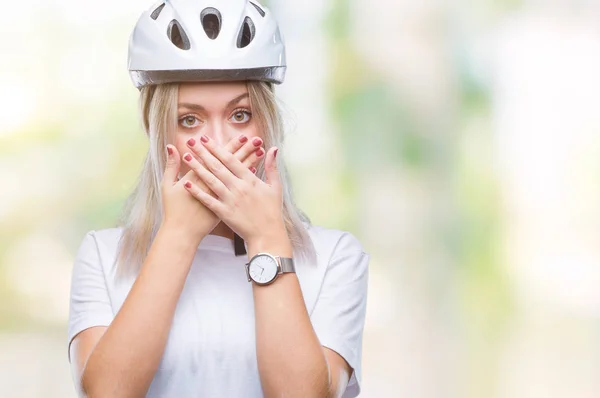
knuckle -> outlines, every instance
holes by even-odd
[[[191,167],[191,172],[192,170],[193,174],[190,178],[197,179],[200,174],[201,176],[202,170],[202,168],[198,165],[196,164]]]
[[[211,160],[207,162],[207,167],[212,171],[217,171],[219,169],[219,165],[218,162],[214,161],[215,160]]]
[[[225,169],[223,165],[219,163],[215,166],[214,171],[215,174],[220,175],[224,173]]]
[[[246,166],[251,166],[255,163],[257,159],[255,153],[253,152],[246,157],[242,163]]]
[[[198,145],[194,145],[196,146],[190,147],[188,145],[187,150],[190,151],[195,154],[195,155],[200,156],[199,146]]]
[[[247,184],[245,183],[240,183],[236,185],[236,189],[239,195],[244,196],[245,196],[248,194],[249,188]]]
[[[231,162],[233,162],[236,158],[234,155],[229,152],[225,151],[223,154],[223,160],[228,163]]]
[[[190,178],[190,179],[195,185],[201,188],[205,185],[204,182],[199,176],[195,175]]]
[[[236,211],[229,208],[228,208],[224,210],[223,213],[224,218],[229,219],[230,219],[234,218],[235,212]]]
[[[208,176],[206,180],[207,185],[212,188],[216,187],[218,185],[217,180],[217,179],[215,176],[211,175],[212,176]]]

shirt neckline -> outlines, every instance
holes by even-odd
[[[235,253],[234,246],[234,240],[222,236],[210,234],[205,236],[199,244],[198,249],[213,250],[220,251],[233,254]],[[247,250],[246,242],[244,244]]]

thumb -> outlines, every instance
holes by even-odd
[[[175,146],[171,145],[167,145],[166,149],[167,151],[167,160],[164,175],[164,180],[172,183],[176,183],[178,179],[178,175],[180,167],[180,157],[178,152]]]
[[[277,160],[276,155],[277,157],[278,147],[272,147],[267,154],[265,160],[265,169],[266,181],[269,185],[273,186],[280,187],[281,184],[279,172],[277,165]]]

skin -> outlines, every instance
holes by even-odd
[[[277,148],[262,149],[262,135],[252,117],[246,85],[242,83],[195,83],[181,85],[179,96],[179,127],[167,149],[170,154],[162,184],[164,218],[157,235],[127,298],[109,327],[93,327],[78,333],[69,348],[74,380],[81,380],[80,387],[89,397],[142,397],[146,394],[163,354],[174,312],[199,242],[210,233],[232,238],[234,231],[247,241],[249,259],[259,252],[268,252],[274,255],[292,257],[292,246],[285,229],[281,212],[282,190],[275,162]],[[258,365],[265,397],[338,397],[345,388],[351,371],[346,361],[336,352],[321,346],[311,325],[296,274],[282,274],[273,285],[253,287],[255,309]],[[265,156],[266,181],[259,180],[250,168]]]

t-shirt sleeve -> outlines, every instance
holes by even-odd
[[[369,254],[363,251],[359,241],[347,232],[338,242],[327,267],[321,289],[311,316],[313,327],[322,345],[337,352],[346,360],[353,370],[348,384],[342,398],[352,398],[358,396],[360,391],[361,379],[362,341],[366,310]]]
[[[91,327],[110,325],[113,315],[103,269],[101,262],[95,232],[91,231],[86,234],[77,252],[72,272],[68,333],[68,345],[70,345],[74,337],[82,331]]]

